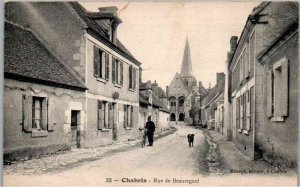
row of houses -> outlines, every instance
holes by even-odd
[[[256,159],[261,158],[281,168],[297,168],[298,132],[298,119],[299,115],[298,104],[299,79],[298,54],[298,22],[299,18],[298,11],[298,2],[263,2],[253,9],[253,11],[249,16],[240,37],[232,36],[230,40],[230,50],[227,54],[225,75],[217,74],[217,84],[202,95],[196,113],[201,116],[200,124],[207,126],[208,129],[213,129],[223,134],[229,141],[233,141],[240,150],[251,158]]]
[[[113,141],[123,141],[139,137],[147,116],[152,115],[156,121],[158,131],[167,129],[169,110],[163,100],[154,93],[155,88],[142,88],[141,77],[141,64],[125,47],[119,40],[117,36],[117,28],[122,21],[118,15],[116,7],[101,7],[98,12],[89,12],[77,2],[9,2],[5,4],[4,75],[4,161],[12,161],[74,148],[87,147],[95,147],[111,143]]]

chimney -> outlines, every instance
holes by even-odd
[[[142,83],[142,69],[143,68],[139,67],[139,83]]]
[[[237,43],[238,37],[236,36],[232,36],[230,40],[230,51],[233,52],[235,51],[237,47]]]
[[[217,80],[216,84],[219,84],[221,81],[225,80],[225,74],[223,73],[217,73],[216,76],[216,82]]]
[[[111,6],[107,7],[101,7],[97,9],[101,12],[100,13],[99,15],[96,15],[96,19],[104,19],[108,21],[109,23],[110,29],[108,34],[109,36],[109,40],[115,44],[116,44],[117,38],[117,29],[118,25],[123,21],[118,17],[117,13],[118,9],[116,6]]]
[[[169,96],[169,86],[166,86],[166,94],[168,98]]]
[[[197,83],[199,84],[199,88],[203,87],[202,82],[200,81]]]
[[[152,92],[151,85],[151,81],[150,80],[146,82],[147,93],[148,97],[148,102],[152,105],[153,100],[152,99]]]

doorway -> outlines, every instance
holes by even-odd
[[[80,146],[80,142],[79,144],[80,138],[79,140],[80,136],[80,130],[79,132],[78,127],[80,120],[80,111],[75,110],[71,110],[71,128],[72,140],[71,147],[74,148],[79,148]]]
[[[184,121],[184,115],[185,114],[181,113],[179,115],[179,121]]]

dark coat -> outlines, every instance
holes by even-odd
[[[156,132],[155,131],[155,126],[154,122],[150,121],[149,120],[146,124],[145,128],[147,129],[147,132],[152,133]]]

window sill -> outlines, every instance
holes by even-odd
[[[102,132],[108,132],[112,129],[107,128],[103,128],[99,130]]]
[[[119,84],[117,84],[115,83],[114,86],[120,88],[123,86]]]
[[[249,135],[249,131],[247,130],[243,130],[243,134],[248,135]]]
[[[271,118],[271,121],[274,122],[283,122],[284,121],[284,117],[282,116],[275,116]]]
[[[97,78],[97,81],[101,82],[106,84],[107,81],[106,80],[101,78]]]
[[[44,130],[33,130],[31,136],[32,134],[33,139],[35,137],[47,137],[48,135],[48,131]]]
[[[125,130],[132,130],[132,127],[125,127]]]
[[[129,91],[134,92],[136,90],[129,88]]]

